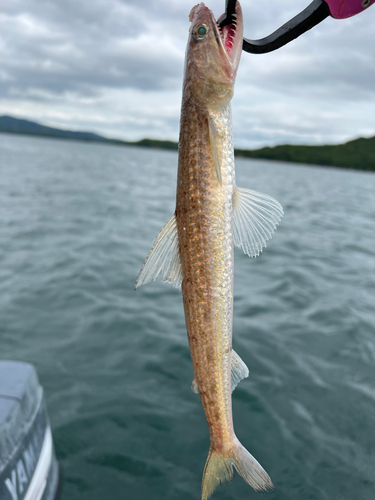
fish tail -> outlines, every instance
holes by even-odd
[[[232,481],[234,477],[232,458],[215,451],[211,446],[208,456],[203,474],[201,494],[201,500],[205,500],[212,495],[213,492],[223,483]]]
[[[246,482],[256,491],[265,491],[272,490],[274,486],[268,474],[253,456],[242,445],[237,439],[237,442],[233,454],[233,464],[237,471]]]
[[[203,475],[201,495],[201,500],[205,500],[210,497],[217,488],[223,483],[232,481],[234,477],[233,466],[246,482],[256,491],[265,491],[273,489],[272,481],[266,472],[250,453],[240,443],[237,439],[235,445],[231,452],[227,454],[220,453],[216,451],[211,447],[209,453],[206,463]]]

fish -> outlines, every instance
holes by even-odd
[[[257,257],[271,237],[283,214],[282,205],[270,196],[236,186],[231,109],[230,103],[242,49],[243,31],[243,16],[238,0],[231,24],[220,28],[211,10],[202,3],[192,7],[189,18],[191,24],[186,52],[180,123],[176,210],[156,237],[136,280],[136,288],[158,278],[181,289],[189,344],[194,373],[192,390],[199,394],[210,432],[210,447],[202,478],[201,499],[206,500],[221,484],[234,479],[234,468],[255,491],[265,491],[274,487],[266,471],[242,445],[234,433],[232,415],[232,392],[238,383],[250,373],[247,366],[232,348],[234,258],[234,246],[240,247],[248,256]]]

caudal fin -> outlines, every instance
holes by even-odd
[[[234,477],[233,466],[233,462],[231,458],[218,453],[210,448],[203,475],[201,494],[201,500],[205,500],[212,495],[213,492],[223,483],[232,481]]]
[[[266,491],[274,488],[272,481],[267,473],[258,462],[242,445],[238,440],[237,445],[235,449],[233,459],[234,465],[237,471],[248,484],[256,491]]]
[[[273,489],[272,481],[266,472],[250,453],[237,441],[236,445],[229,455],[224,455],[217,452],[211,448],[207,459],[203,475],[201,495],[201,500],[206,500],[222,483],[229,482],[234,478],[233,466],[246,482],[256,491],[265,491]]]

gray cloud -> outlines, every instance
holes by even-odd
[[[2,27],[2,88],[4,96],[8,90],[14,93],[15,88],[21,96],[29,89],[37,89],[59,94],[64,92],[75,91],[80,95],[100,93],[103,87],[130,88],[140,88],[144,90],[168,88],[181,74],[176,69],[182,61],[182,56],[165,37],[156,45],[156,34],[151,31],[143,16],[139,16],[139,7],[135,8],[130,5],[114,1],[104,2],[96,0],[89,3],[73,2],[25,2],[23,7],[21,1],[4,11]]]
[[[92,0],[88,2],[49,0],[13,0],[0,2],[0,114],[7,113],[38,120],[51,125],[90,130],[127,139],[137,139],[145,136],[177,140],[184,54],[188,27],[188,14],[194,2],[183,0]],[[285,142],[304,143],[339,142],[362,134],[373,135],[375,131],[375,6],[366,12],[347,21],[327,20],[294,42],[274,53],[258,56],[243,53],[233,102],[235,125],[235,143],[244,148]],[[251,0],[242,0],[246,37],[253,38],[265,36],[307,6],[307,0],[275,0],[255,3]],[[223,11],[225,0],[213,0],[207,3],[218,17]]]

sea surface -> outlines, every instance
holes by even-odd
[[[46,397],[57,455],[64,472],[63,500],[160,500],[164,499],[199,500],[202,474],[209,447],[209,434],[199,397],[190,390],[193,375],[184,321],[181,294],[170,285],[156,281],[134,292],[134,281],[156,234],[174,212],[177,154],[170,152],[0,134],[0,358],[29,361],[36,366]],[[237,159],[237,185],[273,195],[284,206],[285,216],[265,251],[255,260],[235,250],[234,347],[249,367],[250,377],[241,382],[233,394],[234,425],[239,439],[266,469],[275,484],[275,491],[259,496],[239,477],[216,492],[213,499],[322,500],[372,500],[375,492],[375,175],[363,172],[263,161]]]

